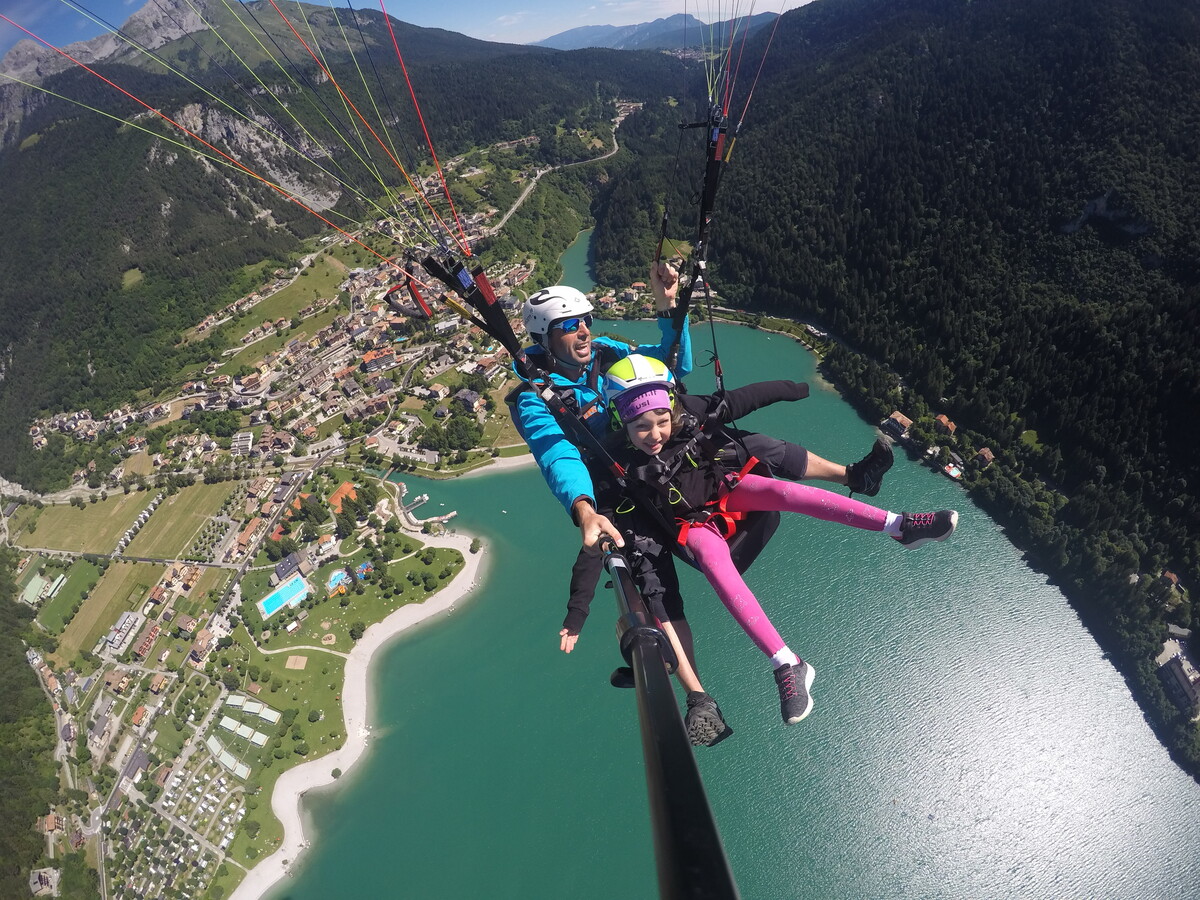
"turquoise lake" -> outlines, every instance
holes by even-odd
[[[880,535],[790,516],[747,578],[783,635],[817,669],[812,716],[792,729],[781,725],[770,666],[733,622],[699,575],[683,573],[702,677],[736,731],[731,740],[696,752],[736,879],[744,898],[1200,898],[1200,786],[1180,771],[1155,739],[1125,685],[1055,586],[1029,568],[998,526],[972,504],[957,485],[900,453],[876,503],[896,511],[957,508],[962,518],[953,540],[909,553]],[[307,801],[313,847],[271,897],[310,900],[347,897],[432,898],[653,898],[657,891],[634,694],[607,686],[608,674],[621,662],[613,631],[616,612],[610,592],[600,591],[575,653],[565,657],[556,647],[578,535],[533,468],[448,482],[421,481],[414,490],[430,494],[426,515],[457,509],[456,527],[485,537],[492,560],[485,584],[449,616],[401,638],[377,661],[370,754],[332,791]],[[740,424],[803,443],[822,456],[845,462],[864,455],[876,433],[815,374],[813,359],[795,341],[740,328],[716,328],[728,385],[784,377],[811,382],[810,399],[760,411]],[[613,330],[644,341],[658,334],[652,323],[613,323]],[[711,369],[701,369],[687,380],[693,393],[712,390]],[[709,344],[707,327],[694,329],[701,361]]]

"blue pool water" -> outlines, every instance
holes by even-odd
[[[327,584],[327,589],[331,591],[335,590],[339,585],[348,580],[349,576],[344,569],[337,569],[329,578]]]
[[[309,594],[309,589],[302,576],[297,575],[282,584],[261,600],[258,604],[264,620],[269,618],[286,605],[294,607],[300,603]]]

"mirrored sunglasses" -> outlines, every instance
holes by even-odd
[[[581,325],[590,329],[593,321],[593,316],[589,314],[584,316],[565,319],[551,326],[555,329],[561,330],[565,334],[572,334],[578,331]]]

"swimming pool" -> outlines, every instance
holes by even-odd
[[[295,607],[307,597],[309,589],[302,576],[296,574],[257,603],[265,621],[285,606]]]
[[[336,590],[340,585],[349,580],[349,574],[343,569],[338,569],[331,574],[327,582],[327,590],[331,592]]]

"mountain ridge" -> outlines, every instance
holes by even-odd
[[[678,50],[698,47],[705,41],[705,30],[711,27],[691,14],[680,13],[648,22],[624,26],[602,25],[582,26],[562,32],[531,44],[535,46],[564,50],[573,50],[593,47],[626,50]],[[759,13],[738,21],[735,26],[751,33],[766,25],[771,24],[779,17],[777,13]],[[726,22],[725,29],[732,30],[734,23]]]

